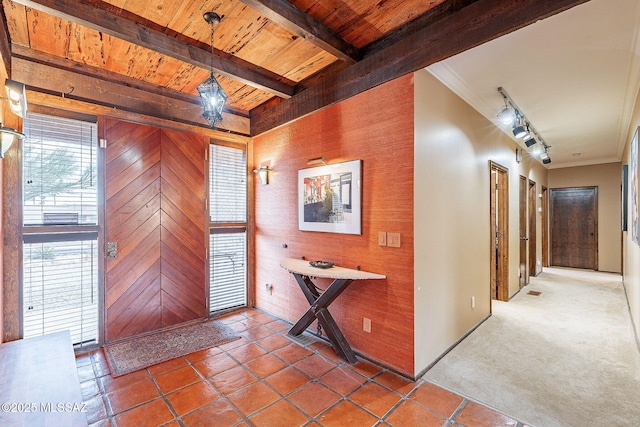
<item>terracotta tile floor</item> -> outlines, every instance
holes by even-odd
[[[350,365],[337,358],[333,349],[322,340],[306,335],[304,340],[293,341],[285,334],[291,326],[256,309],[249,309],[219,319],[240,334],[240,339],[227,344],[194,353],[116,378],[111,377],[102,349],[77,356],[76,361],[84,399],[88,404],[88,421],[91,426],[137,427],[152,426],[215,426],[267,426],[271,427],[318,426],[370,426],[423,427],[436,426],[493,427],[506,426],[525,427],[520,423],[495,411],[447,391],[423,380],[413,382],[366,361]]]

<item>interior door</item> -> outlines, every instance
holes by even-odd
[[[551,190],[550,204],[551,212],[551,265],[558,266],[597,270],[597,238],[598,234],[597,213],[597,187],[579,187],[575,188],[559,188]]]
[[[529,258],[529,275],[534,277],[538,274],[537,265],[538,265],[537,258],[537,201],[536,203],[537,198],[536,183],[530,180],[529,183],[529,238],[528,242]]]
[[[546,187],[542,185],[541,213],[542,235],[542,267],[549,267],[549,254],[548,247],[549,249],[548,240],[549,231],[548,222],[548,192]]]
[[[519,220],[520,250],[519,273],[519,287],[521,288],[525,286],[528,282],[527,257],[527,244],[528,240],[527,233],[527,194],[528,188],[527,178],[523,176],[520,176],[519,189]]]
[[[490,193],[491,209],[491,298],[507,302],[509,296],[508,283],[508,170],[501,166],[492,162],[491,167]]]

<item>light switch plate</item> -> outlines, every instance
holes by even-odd
[[[395,247],[397,248],[401,247],[401,242],[400,233],[392,233],[388,232],[387,235],[387,246],[391,247]]]
[[[381,246],[387,246],[387,233],[382,231],[379,231],[378,236],[378,244]]]

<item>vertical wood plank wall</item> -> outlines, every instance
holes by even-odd
[[[22,268],[22,232],[21,228],[22,220],[22,141],[16,140],[6,153],[2,163],[3,182],[2,183],[3,201],[2,206],[3,242],[2,297],[2,331],[3,335],[0,341],[5,342],[21,339],[20,317],[22,308],[20,304],[20,284]],[[22,120],[4,110],[4,125],[17,129],[22,129]],[[4,102],[2,108],[8,108]]]
[[[162,328],[206,316],[205,288],[204,185],[204,137],[105,118],[103,122],[103,136],[108,142],[105,161],[106,241],[118,243],[118,256],[106,260],[105,301],[105,318],[106,340],[110,341]]]
[[[385,274],[386,280],[356,281],[331,305],[330,310],[352,347],[363,354],[409,375],[414,375],[414,360],[413,199],[414,145],[413,74],[365,92],[355,97],[254,138],[253,166],[258,167],[264,162],[270,162],[272,170],[269,186],[255,182],[255,248],[256,306],[292,322],[296,320],[310,307],[292,276],[278,266],[283,257],[329,260],[342,266]],[[298,231],[297,196],[297,172],[308,167],[307,160],[324,156],[331,163],[362,158],[362,235],[353,235]],[[401,248],[380,247],[378,243],[378,231],[401,233]],[[371,334],[363,331],[363,317],[372,319]],[[265,284],[273,285],[273,292],[267,291]]]

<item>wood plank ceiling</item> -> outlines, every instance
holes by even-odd
[[[586,1],[581,0],[361,0],[354,2],[343,0],[145,0],[2,0],[4,28],[0,33],[0,50],[5,67],[12,78],[27,84],[29,102],[53,106],[76,105],[75,109],[96,113],[108,111],[122,117],[128,114],[204,128],[208,126],[202,117],[196,87],[208,77],[211,60],[210,27],[202,17],[205,12],[214,11],[223,18],[216,28],[214,64],[216,75],[228,96],[223,122],[218,129],[228,134],[256,135],[388,81],[416,70]]]

